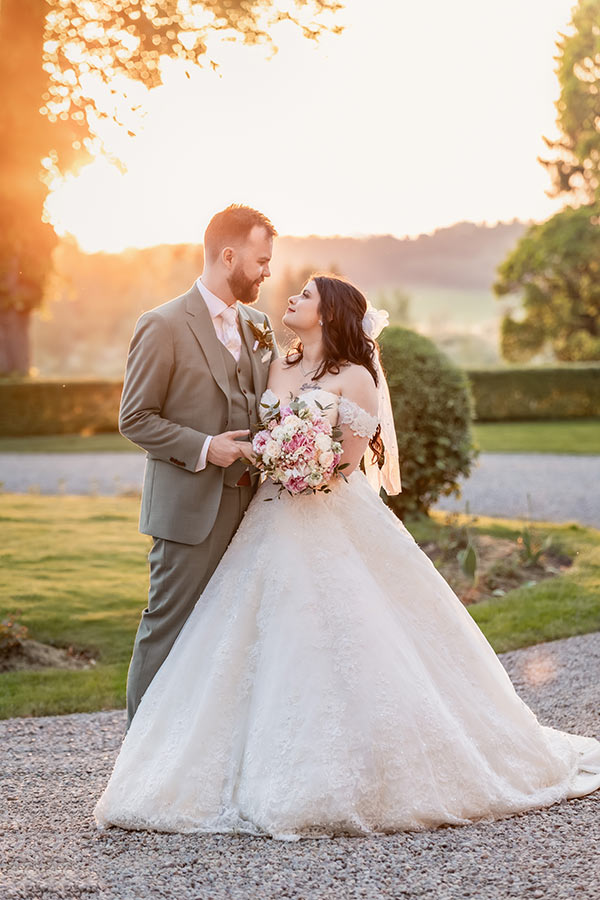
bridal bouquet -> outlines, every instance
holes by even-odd
[[[341,430],[332,426],[323,412],[326,408],[314,400],[306,401],[295,397],[283,407],[273,393],[274,402],[270,403],[266,394],[260,404],[263,409],[262,422],[252,441],[253,451],[257,458],[253,464],[269,476],[274,482],[280,485],[280,492],[285,490],[292,495],[319,491],[330,492],[328,485],[334,475],[343,474],[342,470],[347,464],[340,465],[342,453]]]

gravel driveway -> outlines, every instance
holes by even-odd
[[[532,519],[558,522],[573,521],[600,528],[600,455],[578,455],[519,453],[486,453],[481,455],[469,478],[461,480],[462,498],[441,498],[434,508],[464,512],[468,501],[470,512],[482,515],[522,518],[528,516],[528,493],[530,497]]]
[[[122,738],[126,713],[117,711],[56,717],[13,719],[0,722],[0,744],[3,756],[0,807],[0,896],[5,900],[159,900],[270,900],[278,897],[299,900],[378,900],[382,898],[423,898],[427,900],[494,900],[540,898],[547,900],[597,900],[600,875],[600,790],[580,800],[572,800],[488,824],[444,827],[432,832],[399,834],[375,838],[342,838],[283,843],[264,838],[180,835],[119,831],[97,832],[92,819],[92,808],[107,779]],[[518,691],[544,724],[600,738],[600,632],[503,654],[501,658]]]
[[[558,522],[569,521],[600,527],[600,456],[500,453],[485,453],[480,456],[468,480],[461,479],[462,495],[460,499],[442,498],[435,508],[465,512],[467,501],[471,513],[492,516],[523,517],[528,515],[527,494],[531,496],[532,519]],[[144,457],[142,453],[62,454],[18,454],[0,453],[0,481],[5,491],[16,492],[39,491],[44,494],[66,493],[81,494],[93,493],[114,494],[141,488],[144,468]]]

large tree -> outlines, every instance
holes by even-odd
[[[513,362],[527,361],[547,346],[551,347],[557,359],[563,361],[590,361],[600,359],[600,229],[596,215],[586,206],[576,208],[568,207],[545,222],[532,226],[499,268],[499,279],[493,288],[499,296],[514,293],[521,294],[524,314],[516,318],[507,314],[502,322],[501,349],[505,358]]]
[[[64,171],[103,151],[98,128],[104,117],[113,117],[119,124],[120,111],[127,111],[126,78],[139,80],[150,89],[161,83],[160,56],[167,55],[195,64],[217,65],[209,57],[207,43],[215,31],[248,44],[270,44],[272,25],[282,20],[291,20],[308,39],[317,40],[324,30],[339,31],[335,15],[344,5],[338,0],[291,0],[285,13],[275,0],[49,0],[0,0],[0,237],[0,374],[28,372],[29,366],[28,324],[31,312],[41,303],[56,236],[43,217],[49,172]],[[103,83],[116,100],[112,105],[98,102],[98,85]]]
[[[560,139],[545,142],[553,152],[553,158],[541,161],[552,177],[551,195],[565,197],[571,204],[545,222],[531,227],[498,269],[499,278],[493,289],[499,297],[513,292],[521,295],[524,308],[515,316],[510,312],[504,316],[501,332],[501,351],[509,361],[526,361],[550,345],[556,358],[563,361],[588,361],[600,359],[600,0],[579,0],[572,13],[571,32],[558,40],[557,72],[561,93],[556,104]]]
[[[554,195],[564,195],[575,202],[592,204],[599,199],[600,185],[600,0],[579,0],[572,13],[571,33],[561,34],[557,44],[558,52],[556,70],[560,86],[559,98],[556,104],[558,126],[561,134],[558,140],[543,139],[553,154],[552,159],[540,160],[550,172]]]

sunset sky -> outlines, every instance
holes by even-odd
[[[546,218],[560,206],[545,195],[550,179],[535,159],[546,151],[541,135],[556,136],[554,102],[559,92],[554,59],[557,32],[566,30],[573,0],[378,0],[348,0],[340,20],[347,26],[342,36],[329,35],[316,46],[287,25],[278,26],[279,53],[268,61],[266,50],[230,44],[210,46],[221,67],[221,77],[209,69],[193,70],[189,79],[180,66],[165,60],[164,87],[149,92],[137,87],[146,114],[133,139],[111,131],[109,142],[128,168],[124,175],[101,159],[53,188],[47,210],[59,233],[72,232],[84,250],[118,250],[161,243],[199,242],[210,215],[234,200],[256,206],[270,216],[280,234],[413,235],[464,220],[487,221]]]

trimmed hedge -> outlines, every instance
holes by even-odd
[[[9,379],[0,383],[0,436],[20,436],[81,433],[86,434],[116,431],[118,427],[118,412],[122,387],[122,380],[90,380],[46,381]]]
[[[600,365],[593,365],[487,370],[469,370],[467,374],[471,384],[477,419],[483,421],[554,419],[564,419],[600,416]]]
[[[470,382],[475,408],[475,418],[479,421],[498,421],[600,417],[600,365],[566,366],[550,368],[524,368],[467,370],[466,374]],[[118,380],[56,380],[0,379],[0,436],[19,436],[76,433],[87,434],[116,431],[122,382]],[[397,375],[387,365],[390,381]],[[402,368],[398,374],[398,384],[402,383]],[[385,330],[382,336],[385,345]]]

